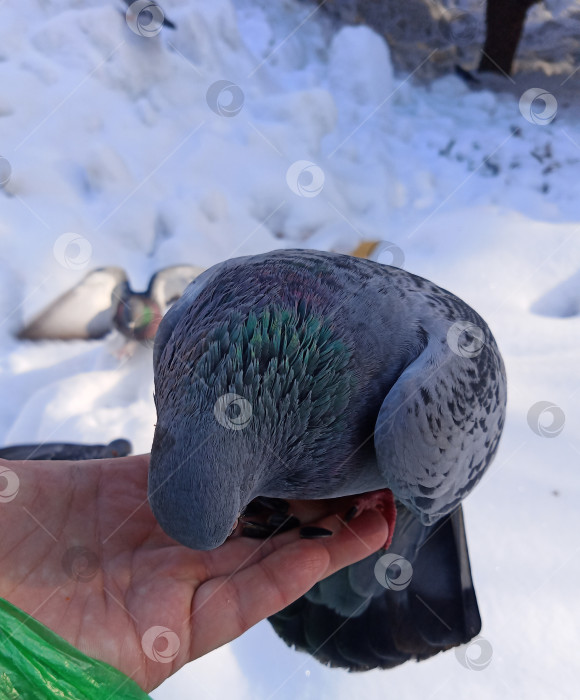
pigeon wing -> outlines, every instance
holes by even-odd
[[[91,271],[73,288],[58,298],[42,311],[17,334],[20,339],[35,340],[47,339],[51,340],[92,339],[101,338],[112,330],[115,311],[128,285],[125,272],[119,267],[106,267]]]
[[[400,507],[393,542],[387,554],[382,550],[320,582],[304,596],[269,619],[278,635],[289,645],[311,654],[322,663],[355,671],[392,668],[412,659],[422,660],[455,646],[466,643],[480,632],[481,621],[471,575],[462,510],[461,506],[434,526],[425,526],[407,510]],[[375,572],[377,561],[384,556],[390,556],[394,564],[392,570],[378,567],[385,575],[382,584]]]
[[[478,482],[495,455],[505,420],[506,380],[503,363],[493,336],[482,318],[457,299],[461,306],[458,311],[462,319],[458,321],[449,316],[436,318],[430,323],[425,319],[428,341],[421,353],[401,374],[384,399],[375,425],[374,436],[375,451],[379,470],[399,500],[426,525],[432,524],[455,509]]]

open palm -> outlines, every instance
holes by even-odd
[[[239,636],[251,626],[297,599],[319,580],[377,550],[386,539],[387,524],[376,511],[367,511],[345,526],[327,503],[324,509],[307,502],[293,503],[294,510],[305,523],[325,513],[316,523],[333,530],[334,536],[321,540],[303,540],[295,529],[264,541],[235,536],[212,552],[199,552],[183,547],[163,533],[149,507],[146,499],[148,456],[81,462],[0,462],[17,476],[18,493],[7,502],[0,502],[0,596],[29,613],[88,655],[111,664],[135,680],[146,691],[152,690],[186,663]]]

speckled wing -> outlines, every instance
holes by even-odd
[[[47,340],[96,339],[101,338],[112,330],[115,311],[128,286],[126,275],[123,269],[116,267],[106,267],[91,271],[73,288],[58,298],[42,311],[18,333],[18,338],[30,340]]]
[[[427,343],[419,356],[406,367],[384,399],[375,426],[374,441],[378,466],[388,485],[407,508],[418,517],[423,524],[430,525],[454,510],[477,483],[495,455],[505,419],[506,381],[504,366],[495,341],[485,321],[461,300],[444,290],[439,290],[438,296],[426,294],[422,311],[418,310],[419,322],[426,333]]]

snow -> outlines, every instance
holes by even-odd
[[[227,647],[189,665],[152,694],[157,700],[200,696],[232,698],[405,698],[488,697],[571,698],[577,686],[580,610],[577,603],[580,424],[578,354],[580,343],[580,237],[577,174],[580,160],[579,73],[533,83],[527,74],[474,91],[451,74],[427,82],[394,70],[387,43],[365,26],[338,28],[311,4],[259,0],[167,1],[165,11],[179,27],[144,39],[127,28],[122,4],[69,0],[21,0],[4,4],[0,36],[0,182],[0,371],[0,443],[67,440],[105,442],[121,436],[131,439],[137,452],[149,451],[155,419],[150,348],[140,347],[132,357],[118,358],[118,337],[102,341],[23,343],[13,337],[20,325],[95,266],[118,265],[127,269],[134,288],[143,288],[158,267],[183,262],[207,266],[229,257],[297,246],[352,252],[362,240],[386,240],[380,260],[391,263],[394,251],[407,270],[429,278],[467,300],[488,321],[502,350],[509,377],[508,420],[497,460],[465,506],[472,565],[484,624],[482,635],[492,647],[491,663],[481,670],[468,670],[453,651],[390,671],[348,675],[287,649],[264,622]],[[542,125],[533,122],[543,103],[522,114],[519,97],[533,86],[548,90],[556,99],[556,118]],[[551,411],[532,408],[542,401],[557,405],[565,417],[564,428],[548,438]],[[234,84],[209,93],[210,86],[221,80]]]

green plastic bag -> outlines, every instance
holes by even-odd
[[[122,672],[105,663],[86,656],[59,636],[21,610],[0,598],[0,700],[17,698],[24,700],[36,700],[56,698],[63,700],[144,700],[151,698]]]

